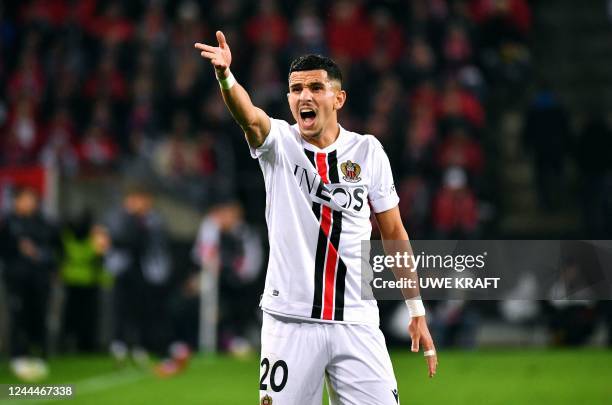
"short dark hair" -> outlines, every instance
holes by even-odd
[[[326,71],[327,75],[330,80],[336,80],[342,83],[342,74],[337,64],[330,58],[316,54],[308,54],[297,58],[292,61],[289,70],[289,77],[292,72],[301,71],[317,70],[321,69]]]

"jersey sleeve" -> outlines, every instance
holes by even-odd
[[[264,155],[264,154],[275,153],[278,148],[279,141],[280,135],[280,125],[279,120],[274,119],[270,117],[270,131],[266,137],[262,145],[256,148],[249,145],[250,152],[252,159],[257,159]]]
[[[390,164],[388,157],[378,140],[373,139],[372,166],[372,176],[368,198],[374,212],[378,213],[386,211],[398,205],[399,201],[394,182]]]

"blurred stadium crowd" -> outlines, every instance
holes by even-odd
[[[254,102],[272,116],[290,119],[285,97],[287,67],[292,58],[303,53],[326,53],[336,58],[346,76],[344,85],[350,97],[341,117],[344,127],[378,136],[390,154],[403,202],[402,210],[412,234],[471,235],[479,231],[479,205],[486,162],[482,138],[486,120],[484,101],[491,86],[521,82],[528,69],[528,49],[525,45],[531,22],[530,10],[524,0],[484,1],[292,2],[243,2],[235,0],[213,2],[113,1],[84,0],[75,2],[55,0],[22,2],[3,6],[1,76],[2,80],[3,143],[0,158],[3,166],[25,165],[45,161],[55,162],[66,176],[114,171],[155,177],[159,184],[203,208],[214,200],[251,192],[243,178],[259,176],[257,166],[245,155],[242,140],[220,100],[214,75],[191,48],[195,41],[213,40],[216,27],[223,27],[232,46],[236,75],[251,92]],[[254,190],[261,193],[260,180]]]
[[[20,199],[36,198],[28,188],[16,188],[14,208],[3,215],[3,263],[11,320],[11,349],[13,356],[28,352],[21,344],[38,343],[43,351],[44,327],[52,273],[59,270],[67,290],[62,320],[64,333],[78,335],[78,350],[98,349],[99,287],[113,285],[113,354],[125,357],[127,341],[159,353],[176,338],[197,346],[198,286],[197,271],[184,271],[181,277],[172,276],[172,268],[194,268],[217,255],[221,263],[221,300],[229,313],[222,317],[222,348],[241,347],[234,337],[248,335],[245,326],[254,315],[265,256],[262,236],[255,230],[263,226],[264,190],[258,164],[250,159],[242,136],[224,107],[212,69],[192,50],[195,41],[212,42],[215,30],[222,28],[232,48],[234,75],[250,92],[254,102],[271,116],[291,120],[286,103],[286,72],[292,57],[307,53],[330,54],[342,68],[348,100],[339,120],[348,129],[377,136],[389,154],[401,200],[401,212],[409,233],[419,238],[472,238],[482,236],[495,211],[486,202],[495,194],[487,151],[487,95],[499,88],[514,88],[530,78],[529,35],[533,19],[527,0],[299,1],[172,1],[35,0],[0,4],[0,169],[5,170],[40,165],[56,167],[68,185],[74,178],[116,175],[145,180],[158,192],[170,193],[207,214],[194,248],[174,249],[162,219],[152,206],[153,194],[145,187],[130,187],[120,207],[108,207],[108,218],[58,218],[61,227],[20,208]],[[442,329],[472,328],[478,317],[460,305],[440,308]]]

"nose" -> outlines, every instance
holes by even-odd
[[[302,101],[307,101],[312,99],[312,93],[308,87],[304,87],[300,93],[299,100]]]

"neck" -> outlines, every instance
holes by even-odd
[[[327,147],[336,141],[339,136],[340,128],[336,121],[331,128],[327,128],[323,130],[320,134],[310,137],[302,135],[302,138],[307,142],[319,148],[319,149],[323,149]]]

